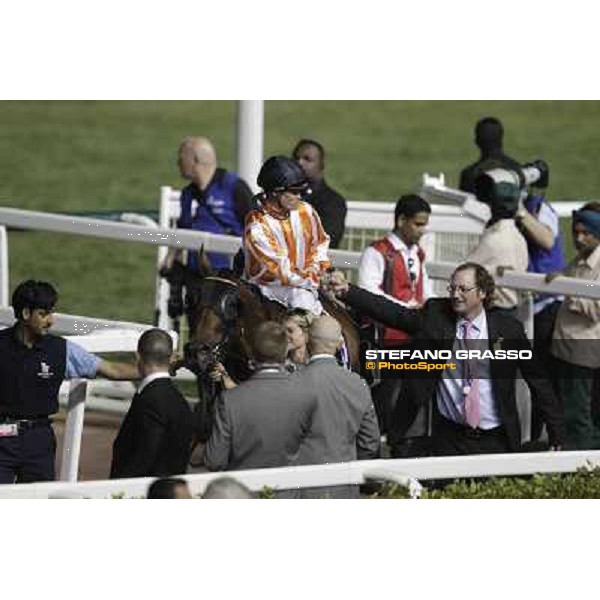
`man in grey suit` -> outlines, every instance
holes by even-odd
[[[287,349],[287,334],[283,325],[273,322],[265,322],[258,326],[251,337],[251,348],[253,357],[257,364],[257,370],[250,379],[225,392],[218,403],[212,434],[205,447],[204,456],[205,465],[211,470],[238,470],[288,466],[296,463],[300,447],[310,429],[317,402],[316,392],[311,388],[305,387],[296,374],[290,374],[284,366]]]
[[[380,432],[369,389],[364,380],[337,364],[335,354],[343,341],[341,328],[337,320],[327,315],[314,319],[310,327],[308,348],[311,356],[308,366],[299,374],[306,382],[306,388],[318,387],[318,403],[312,427],[301,449],[299,460],[300,464],[324,464],[378,458],[380,449]],[[300,489],[300,498],[357,498],[359,494],[358,486],[353,485]]]

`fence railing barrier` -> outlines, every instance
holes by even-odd
[[[260,492],[266,488],[282,490],[366,483],[374,473],[380,479],[394,479],[398,482],[414,480],[418,482],[429,480],[528,475],[550,473],[569,473],[583,467],[593,468],[600,466],[600,451],[554,452],[501,454],[401,459],[381,459],[328,464],[184,475],[193,495],[201,495],[211,481],[224,475],[232,476],[254,492]],[[76,483],[54,482],[12,485],[0,485],[0,498],[79,498],[144,497],[153,478],[94,481]],[[415,482],[413,489],[418,489]]]

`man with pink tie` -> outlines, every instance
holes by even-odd
[[[388,326],[407,331],[413,340],[411,351],[451,353],[452,359],[440,361],[436,369],[402,371],[403,384],[393,417],[408,430],[420,407],[429,402],[433,405],[433,432],[435,453],[439,455],[456,455],[512,452],[520,450],[521,436],[516,400],[515,383],[518,369],[531,390],[535,391],[536,402],[546,419],[551,446],[555,449],[561,448],[564,437],[564,425],[562,411],[550,384],[525,335],[522,325],[513,317],[495,309],[490,305],[494,294],[494,281],[485,268],[475,263],[466,263],[457,267],[450,280],[448,298],[431,298],[420,309],[409,309],[347,283],[339,271],[330,276],[329,289],[347,304]],[[490,358],[510,351],[515,352],[515,359]],[[456,368],[446,368],[451,361]]]

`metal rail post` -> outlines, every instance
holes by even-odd
[[[9,306],[9,273],[8,250],[8,243],[6,227],[0,225],[0,306]]]
[[[83,434],[85,402],[87,395],[87,380],[79,379],[71,381],[70,387],[65,428],[60,477],[60,481],[76,482],[78,477],[78,471],[82,434]]]
[[[159,246],[157,253],[156,297],[155,299],[156,313],[155,322],[158,327],[164,330],[170,330],[170,321],[168,313],[169,283],[158,274],[162,264],[167,254],[168,250],[168,246]],[[169,216],[169,208],[171,188],[167,186],[162,186],[160,192],[159,215],[159,219],[158,223],[159,227],[167,229],[170,227]]]
[[[237,102],[237,118],[236,122],[237,144],[237,172],[249,185],[257,193],[256,178],[261,167],[263,155],[264,121],[264,100],[247,100]]]

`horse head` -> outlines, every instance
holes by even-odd
[[[243,326],[241,321],[240,284],[226,273],[220,273],[216,275],[209,275],[199,278],[186,285],[186,311],[190,328],[189,341],[186,347],[186,360],[195,367],[194,372],[206,373],[217,362],[224,363],[240,353],[239,348],[242,343]]]

